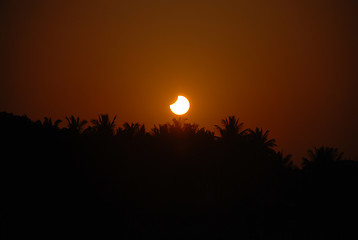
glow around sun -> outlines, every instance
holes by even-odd
[[[178,98],[176,102],[170,105],[170,108],[173,113],[177,115],[181,115],[185,114],[189,110],[190,106],[188,99],[183,96],[178,96]]]

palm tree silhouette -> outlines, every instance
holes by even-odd
[[[153,136],[168,136],[170,131],[169,132],[169,128],[168,124],[160,124],[159,123],[158,128],[155,124],[153,129],[152,127],[152,130]]]
[[[46,117],[45,116],[43,122],[40,122],[42,126],[46,128],[50,128],[54,129],[55,128],[59,128],[59,124],[63,121],[59,119],[54,122],[53,123],[51,116],[50,118]]]
[[[248,129],[242,129],[244,124],[245,123],[239,122],[239,118],[237,118],[234,116],[229,116],[228,118],[222,119],[222,127],[218,126],[220,125],[215,125],[215,127],[219,130],[221,138],[221,139],[226,140],[231,140],[236,139],[241,136],[245,135],[247,133]]]
[[[110,121],[108,114],[100,114],[98,117],[98,119],[95,119],[91,120],[91,122],[94,126],[95,131],[100,134],[112,136],[114,135],[114,131],[115,125],[116,116],[114,117],[112,121]]]
[[[169,137],[175,137],[173,138],[182,137],[186,138],[190,137],[194,137],[198,136],[213,140],[215,136],[214,137],[214,132],[204,129],[206,128],[201,128],[196,124],[186,123],[184,122],[188,119],[184,118],[184,119],[180,118],[178,119],[174,118],[173,120],[172,118],[173,123],[159,124],[159,126],[154,125],[154,128],[152,128],[152,135],[154,136]]]
[[[284,156],[283,152],[279,151],[274,155],[274,158],[279,165],[290,168],[293,168],[293,163],[291,159],[292,157],[292,155],[290,154]]]
[[[205,128],[201,128],[195,133],[199,136],[203,136],[206,137],[211,140],[215,139],[215,136],[213,131],[207,130]]]
[[[124,123],[123,125],[123,129],[119,127],[117,131],[117,134],[132,138],[136,137],[140,137],[146,135],[144,123],[143,125],[141,125],[138,123],[134,123],[128,124],[130,123]]]
[[[70,132],[77,134],[81,134],[83,131],[84,126],[89,122],[86,120],[82,120],[80,121],[79,117],[75,118],[72,114],[70,117],[66,117],[66,119],[68,123],[68,128]]]
[[[263,128],[257,128],[254,130],[250,129],[248,130],[250,139],[254,144],[262,149],[268,149],[266,150],[272,149],[272,148],[277,146],[276,144],[276,140],[274,139],[269,139],[268,136],[269,132],[267,129],[265,132],[261,129]]]
[[[322,147],[317,148],[316,146],[312,151],[311,149],[306,152],[308,152],[308,156],[307,158],[303,158],[303,162],[302,164],[303,168],[313,167],[317,167],[319,168],[328,166],[338,161],[342,160],[343,155],[344,153],[343,152],[339,152],[338,148],[328,147],[320,146]]]

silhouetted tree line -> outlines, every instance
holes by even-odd
[[[2,219],[2,235],[4,239],[52,239],[57,238],[140,239],[324,239],[331,237],[338,239],[357,239],[357,201],[358,163],[344,158],[337,148],[326,147],[312,148],[303,160],[302,169],[292,165],[291,156],[275,150],[276,142],[269,137],[269,132],[260,128],[248,129],[234,116],[223,119],[221,125],[215,125],[221,135],[217,136],[212,132],[181,119],[174,119],[172,123],[156,126],[148,132],[143,124],[127,123],[116,127],[116,117],[112,118],[105,114],[89,122],[74,116],[66,117],[66,127],[59,128],[60,120],[54,121],[50,118],[35,122],[24,116],[16,116],[2,111],[0,115],[2,195],[1,213]]]

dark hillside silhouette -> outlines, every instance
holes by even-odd
[[[358,164],[354,161],[345,159],[338,149],[324,146],[309,150],[301,169],[291,163],[291,155],[286,155],[279,151],[275,140],[270,138],[269,131],[260,128],[248,129],[234,116],[223,119],[221,125],[216,125],[221,135],[216,137],[214,133],[182,119],[173,119],[172,123],[160,124],[149,131],[140,123],[124,123],[121,127],[116,124],[117,118],[102,114],[89,122],[74,116],[66,117],[66,127],[59,128],[60,120],[53,121],[50,117],[35,123],[27,117],[1,112],[0,116],[1,158],[2,192],[1,219],[3,239],[22,239],[32,237],[39,239],[89,238],[108,239],[324,239],[331,237],[338,239],[353,239],[357,237],[356,222],[358,198],[355,193],[358,182]]]

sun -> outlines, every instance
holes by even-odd
[[[178,115],[182,115],[188,112],[188,111],[190,107],[190,103],[189,103],[188,99],[183,96],[178,96],[178,98],[176,102],[171,105],[170,106],[171,111],[175,114]]]

